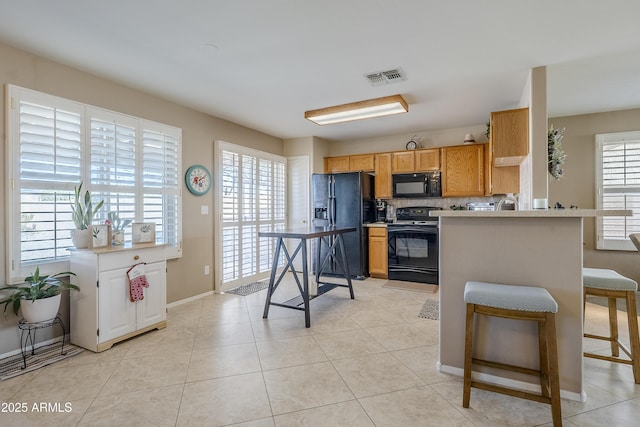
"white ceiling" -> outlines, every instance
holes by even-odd
[[[636,0],[483,0],[392,0],[187,0],[113,0],[102,2],[79,0],[0,0],[0,41],[7,44],[281,138],[312,136],[342,140],[459,127],[484,123],[492,111],[517,107],[531,67],[548,66],[549,117],[640,107],[640,3]],[[305,120],[303,111],[395,94],[400,92],[411,106],[408,114],[321,127]],[[388,86],[372,87],[362,74],[401,67],[409,80]]]

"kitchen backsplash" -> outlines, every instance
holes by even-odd
[[[388,200],[389,205],[393,206],[394,208],[414,206],[421,206],[438,207],[449,210],[452,205],[466,207],[467,202],[494,202],[497,204],[504,196],[500,196],[484,197],[446,198],[421,198],[417,199],[397,198]]]

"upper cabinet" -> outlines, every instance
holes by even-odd
[[[374,154],[363,154],[361,155],[353,155],[349,156],[349,167],[350,171],[374,171]]]
[[[410,173],[415,171],[415,151],[411,150],[412,151],[406,150],[408,151],[394,152],[392,154],[392,173]]]
[[[440,170],[440,148],[434,148],[430,149],[411,150],[396,152],[392,152],[392,173],[406,173],[430,171],[435,171]]]
[[[471,145],[466,145],[447,147],[442,147],[442,197],[464,197],[481,196],[485,195],[484,174],[484,144],[473,144]]]
[[[435,148],[431,149],[427,149],[419,150],[415,151],[415,172],[432,171],[436,171],[440,170],[440,148]]]
[[[342,156],[338,157],[325,157],[325,173],[330,173],[349,172],[349,156]]]
[[[358,171],[365,171],[370,172],[374,171],[374,154],[363,154],[361,155],[344,156],[334,157],[325,157],[325,173],[336,173]]]
[[[391,153],[381,153],[375,155],[375,179],[374,183],[375,189],[375,198],[380,199],[392,199],[392,175],[391,171],[392,163],[392,157]]]
[[[497,167],[492,163],[490,149],[490,144],[484,144],[485,148],[484,152],[485,162],[485,195],[489,196],[499,194],[520,193],[520,182],[519,178],[520,172],[520,166]]]
[[[497,167],[518,165],[525,159],[529,152],[529,143],[528,108],[517,109],[495,112],[491,112],[490,123],[490,144],[492,159],[492,164]]]

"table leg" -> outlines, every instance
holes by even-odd
[[[344,247],[343,238],[342,234],[339,234],[337,237],[338,244],[341,255],[342,263],[342,267],[345,277],[347,281],[351,299],[354,299],[354,293],[352,285],[350,272]]]
[[[305,325],[308,329],[310,326],[310,317],[309,294],[309,279],[308,275],[307,254],[307,244],[306,239],[301,239],[302,249],[302,256],[303,278],[303,284],[304,282],[303,291],[303,297],[305,312]]]
[[[283,239],[278,237],[277,241],[274,256],[270,277],[268,292],[263,315],[263,318],[267,318],[268,316],[274,285],[276,272],[278,265],[278,260],[280,252],[280,249],[283,244]]]

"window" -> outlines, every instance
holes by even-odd
[[[628,238],[628,234],[640,232],[640,131],[596,135],[596,197],[598,209],[628,209],[633,211],[633,216],[627,217],[598,217],[596,222],[597,226],[597,248],[615,250],[636,250]]]
[[[286,158],[226,143],[219,143],[218,155],[221,185],[217,189],[220,209],[220,222],[218,226],[220,238],[218,251],[221,255],[218,269],[223,290],[266,277],[271,270],[271,265],[274,255],[275,239],[267,238],[258,239],[258,232],[284,229],[286,220]]]
[[[117,211],[121,218],[156,223],[156,242],[167,244],[167,257],[180,257],[181,222],[180,181],[181,129],[105,110],[15,86],[8,86],[8,114],[7,174],[9,186],[7,225],[10,282],[21,280],[38,265],[48,273],[68,270],[68,249],[72,247],[70,232],[74,227],[71,217],[71,200],[75,186],[83,181],[83,190],[90,190],[94,201],[104,200],[104,206],[95,218],[95,223],[103,223],[109,211]],[[125,240],[131,242],[131,227],[127,227]]]

